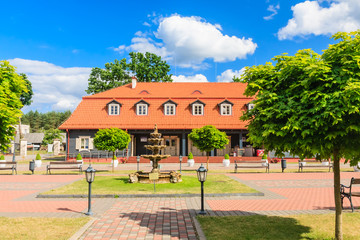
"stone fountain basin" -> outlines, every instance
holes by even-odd
[[[182,174],[175,172],[177,171],[160,171],[159,174],[159,179],[155,181],[155,183],[173,183],[182,182],[181,175]],[[129,182],[133,183],[137,182],[142,183],[147,183],[149,184],[154,183],[154,182],[154,180],[150,180],[149,178],[149,174],[152,172],[143,172],[139,171],[129,175]]]

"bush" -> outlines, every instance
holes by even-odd
[[[3,155],[1,155],[0,158],[0,160],[5,160],[5,156]]]
[[[193,159],[193,154],[190,152],[188,155],[188,159]]]
[[[41,157],[39,153],[36,155],[35,161],[36,160],[41,160]]]
[[[80,153],[78,153],[77,157],[76,155],[76,160],[82,160],[82,157]]]
[[[229,155],[227,154],[225,154],[224,158],[227,159],[229,159]]]
[[[267,155],[265,154],[263,154],[262,159],[267,159]]]
[[[115,154],[114,154],[112,158],[113,160],[117,160],[117,158]]]

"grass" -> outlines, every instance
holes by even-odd
[[[96,176],[95,180],[92,184],[92,194],[154,194],[154,184],[128,183],[128,177],[110,176]],[[209,175],[205,183],[204,182],[205,193],[253,193],[257,191],[230,178],[224,175]],[[189,194],[193,193],[198,194],[200,190],[200,184],[196,176],[182,176],[183,181],[181,183],[171,184],[156,184],[156,194]],[[88,184],[85,179],[82,179],[66,186],[48,191],[41,194],[87,194],[88,188]]]
[[[0,238],[4,240],[17,240],[28,239],[26,240],[34,239],[39,240],[44,239],[68,239],[74,234],[83,226],[90,220],[86,217],[76,218],[10,218],[0,217]]]
[[[236,239],[287,239],[334,239],[335,218],[335,214],[325,214],[317,215],[303,214],[305,215],[281,216],[265,216],[261,215],[245,216],[212,217],[202,216],[197,217],[208,240],[214,240],[225,239],[229,240]],[[360,239],[360,233],[357,229],[360,223],[360,213],[343,213],[343,238],[350,240]]]

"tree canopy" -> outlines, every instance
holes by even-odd
[[[225,132],[222,132],[217,129],[213,126],[212,125],[208,125],[198,129],[193,129],[191,133],[188,135],[189,139],[193,142],[194,146],[198,148],[201,151],[205,151],[207,154],[207,168],[208,170],[209,156],[211,151],[215,149],[224,149],[226,144],[228,144],[229,140]]]
[[[51,129],[58,128],[64,121],[68,119],[71,114],[71,111],[67,111],[61,112],[57,112],[53,111],[44,113],[40,113],[37,111],[30,111],[22,116],[21,120],[22,124],[26,124],[30,125],[31,132],[40,132],[45,131]]]
[[[243,81],[248,84],[245,93],[249,96],[256,96],[255,107],[244,114],[240,119],[248,121],[249,139],[256,148],[264,146],[267,151],[274,150],[278,156],[282,156],[282,152],[289,151],[293,154],[302,157],[313,157],[318,153],[323,160],[332,157],[334,162],[334,189],[336,208],[336,224],[335,235],[336,239],[342,239],[341,224],[340,179],[340,158],[351,159],[353,164],[359,160],[360,128],[360,114],[359,110],[360,104],[360,31],[351,33],[337,33],[333,37],[338,43],[331,45],[320,55],[308,49],[298,51],[293,57],[285,54],[273,58],[275,65],[271,63],[247,68],[243,76]]]
[[[23,77],[16,73],[15,68],[10,65],[8,61],[0,61],[0,150],[5,151],[8,147],[15,134],[15,129],[14,127],[18,122],[22,114],[21,109],[23,105],[20,99],[21,94],[28,91],[26,82]]]
[[[117,128],[110,128],[108,129],[101,129],[95,134],[94,141],[94,146],[99,150],[104,150],[113,152],[113,156],[116,150],[121,150],[126,149],[131,139],[129,134],[127,132]]]
[[[62,131],[58,129],[50,129],[46,131],[45,132],[45,133],[42,143],[43,144],[45,145],[53,143],[55,139],[59,139],[61,142],[62,137],[61,136]]]
[[[24,80],[26,84],[27,91],[22,92],[21,96],[20,97],[21,103],[22,101],[23,106],[28,106],[32,103],[32,99],[31,101],[33,94],[32,87],[32,83],[28,80],[27,75],[23,73],[20,73],[20,75]]]
[[[106,63],[104,69],[100,68],[93,68],[88,81],[88,89],[85,91],[89,94],[99,93],[131,82],[131,76],[135,76],[139,82],[172,82],[171,75],[167,75],[170,70],[170,66],[158,56],[155,54],[147,52],[145,54],[132,52],[129,53],[130,59],[128,63],[125,57],[120,60],[116,60],[112,63]]]

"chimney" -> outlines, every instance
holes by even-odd
[[[132,88],[134,89],[136,86],[137,82],[137,78],[136,77],[132,77]]]

